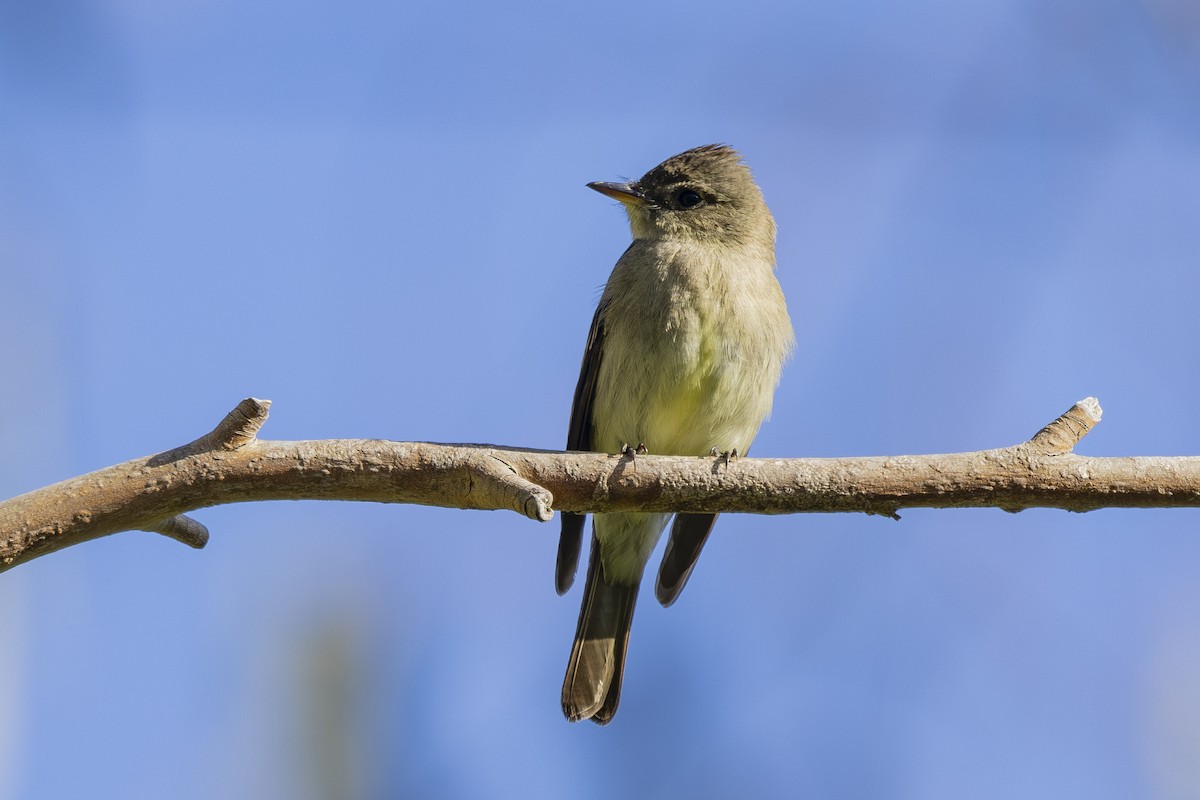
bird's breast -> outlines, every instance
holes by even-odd
[[[593,415],[596,448],[615,453],[622,445],[644,443],[653,454],[704,455],[712,448],[745,452],[769,409],[782,364],[791,344],[791,329],[769,252],[726,252],[714,254],[713,249],[666,243],[651,243],[639,252],[636,242],[617,265],[606,289],[605,340]]]

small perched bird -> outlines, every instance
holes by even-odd
[[[793,346],[793,333],[782,292],[775,276],[775,223],[750,172],[736,151],[724,145],[707,145],[674,155],[632,183],[593,182],[587,186],[624,204],[634,239],[611,272],[590,328],[569,424],[567,450],[701,456],[719,452],[727,459],[745,454],[770,408],[783,363]],[[645,565],[671,515],[658,513],[610,513],[594,515],[593,537],[582,606],[562,692],[562,709],[568,719],[609,723],[617,708],[633,610]],[[685,584],[717,515],[682,513],[676,516],[658,576],[655,595],[664,606],[672,604]],[[563,513],[556,576],[556,591],[566,593],[574,579],[586,517]]]

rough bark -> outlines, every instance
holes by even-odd
[[[315,499],[408,503],[475,509],[511,509],[540,522],[551,519],[553,509],[592,513],[618,510],[781,513],[854,511],[891,516],[910,507],[998,507],[1012,512],[1039,506],[1084,511],[1105,507],[1200,507],[1200,457],[1089,458],[1073,454],[1073,447],[1101,418],[1096,399],[1082,400],[1027,441],[1007,448],[956,454],[826,459],[709,458],[569,453],[482,445],[364,440],[270,441],[256,439],[271,403],[251,398],[243,401],[211,432],[184,447],[119,464],[0,502],[0,571],[68,546],[124,530],[154,531],[195,547],[203,547],[209,534],[203,525],[184,514],[211,505],[262,500]]]

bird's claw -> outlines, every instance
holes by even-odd
[[[721,452],[715,446],[710,449],[710,456],[716,457],[722,460],[725,467],[728,468],[731,461],[739,458],[739,454],[737,448]]]

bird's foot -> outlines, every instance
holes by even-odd
[[[732,460],[736,460],[739,456],[738,450],[735,448],[727,451],[721,452],[715,446],[710,449],[710,456],[720,458],[723,462],[724,466],[727,468]]]

